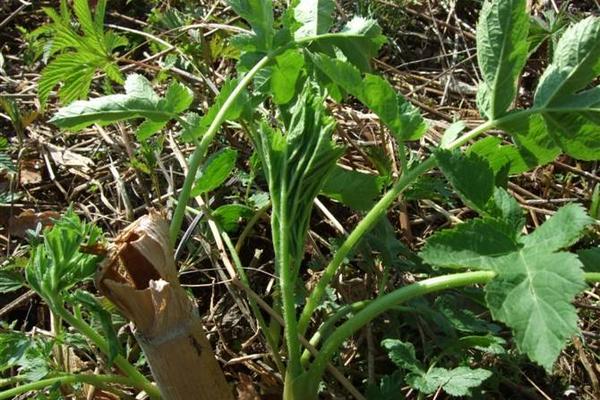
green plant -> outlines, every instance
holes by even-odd
[[[82,222],[70,209],[53,227],[45,230],[41,237],[34,238],[28,263],[25,268],[26,284],[44,299],[52,314],[53,339],[28,337],[11,326],[0,327],[0,346],[2,357],[2,370],[17,367],[20,373],[5,384],[22,383],[19,387],[0,392],[0,399],[8,399],[28,391],[42,389],[49,386],[54,387],[54,394],[63,385],[73,385],[83,383],[110,388],[110,384],[124,384],[144,390],[153,398],[159,397],[157,389],[123,356],[110,315],[90,293],[75,287],[82,282],[90,281],[102,257],[82,251],[85,247],[92,248],[102,245],[101,231],[95,226]],[[91,345],[97,347],[106,357],[109,366],[115,364],[126,376],[104,375],[89,375],[70,372],[63,358],[65,345],[85,349]],[[3,293],[25,283],[19,281],[17,272],[2,270]],[[77,330],[76,336],[63,329],[63,321]],[[101,325],[102,335],[97,328],[86,321],[86,317],[94,324]]]
[[[241,53],[238,65],[240,76],[225,83],[211,108],[201,117],[193,113],[180,116],[191,104],[191,94],[174,82],[163,100],[157,97],[143,78],[131,75],[126,82],[126,93],[75,103],[58,111],[51,122],[66,129],[143,117],[141,140],[163,127],[168,120],[175,119],[182,127],[181,139],[196,143],[171,223],[171,241],[177,241],[190,196],[214,189],[215,183],[206,184],[208,171],[231,171],[231,159],[218,154],[204,167],[198,183],[197,172],[224,121],[239,121],[253,141],[267,179],[271,201],[271,227],[280,294],[273,303],[283,314],[286,351],[285,399],[315,399],[326,367],[349,337],[378,316],[413,299],[444,290],[472,285],[485,285],[485,302],[493,317],[511,327],[518,350],[549,371],[569,338],[577,333],[577,314],[571,302],[588,282],[600,281],[598,272],[585,272],[579,257],[567,251],[594,222],[579,205],[567,205],[528,236],[523,234],[524,220],[520,206],[503,187],[507,174],[516,174],[550,162],[562,153],[580,160],[600,160],[600,90],[592,84],[600,74],[600,19],[591,17],[569,26],[558,40],[551,63],[541,77],[531,108],[513,109],[519,80],[530,53],[529,35],[530,23],[524,0],[485,0],[477,29],[478,59],[483,79],[477,101],[486,122],[463,133],[464,125],[453,125],[430,157],[409,167],[405,142],[421,138],[428,127],[418,111],[383,78],[371,73],[369,61],[385,41],[378,26],[371,18],[354,17],[342,29],[332,31],[332,0],[299,0],[277,21],[269,0],[230,0],[231,8],[250,24],[251,32],[232,38]],[[437,166],[460,197],[479,217],[432,235],[419,255],[424,262],[434,267],[461,271],[442,276],[437,268],[429,272],[432,277],[341,309],[318,329],[310,343],[321,344],[314,358],[304,354],[300,337],[305,335],[335,275],[361,241],[381,220],[399,195]],[[370,209],[334,253],[300,311],[298,301],[304,245],[314,199],[320,193],[343,151],[332,139],[334,120],[327,114],[324,98],[342,101],[349,94],[374,112],[395,138],[402,167],[401,175],[389,185],[388,190]],[[451,395],[463,395],[490,376],[484,369],[425,367],[417,361],[409,345],[396,341],[384,341],[396,365],[409,372],[403,379],[425,394],[441,388]],[[511,135],[513,143],[506,145],[492,136],[469,145],[491,129],[500,129]],[[278,119],[272,122],[254,105],[273,104]],[[222,175],[213,182],[223,182]]]
[[[49,35],[50,37],[45,48],[45,58],[55,57],[43,70],[38,86],[38,92],[39,100],[43,108],[53,88],[62,81],[62,86],[59,91],[59,97],[63,103],[67,104],[75,100],[87,97],[95,73],[99,70],[103,71],[113,82],[123,83],[122,75],[116,63],[113,51],[128,44],[127,39],[110,31],[104,32],[104,20],[107,0],[98,0],[93,18],[88,0],[73,0],[73,10],[77,18],[79,29],[75,28],[71,20],[72,16],[66,0],[60,0],[60,14],[51,8],[44,8],[45,13],[51,18],[52,24],[43,26],[30,34],[36,37],[43,35]]]

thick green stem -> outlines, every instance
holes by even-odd
[[[130,378],[117,375],[63,375],[56,377],[48,378],[18,386],[0,393],[0,400],[11,399],[15,398],[20,395],[27,392],[40,390],[58,383],[62,385],[80,383],[84,383],[100,387],[112,384],[118,384],[136,387],[141,390],[145,390],[145,388],[138,385],[138,382]]]
[[[404,190],[420,176],[434,167],[436,163],[434,158],[430,157],[419,165],[403,174],[399,180],[378,202],[365,216],[354,229],[335,253],[332,259],[325,269],[320,279],[308,298],[299,320],[298,326],[298,330],[301,335],[305,334],[315,309],[320,303],[327,287],[337,272],[337,270],[351,251],[361,239],[365,233],[372,229],[379,219],[386,213],[389,206],[393,203],[400,193]]]
[[[324,343],[317,356],[303,380],[305,383],[315,382],[315,390],[329,361],[347,339],[368,323],[383,313],[404,302],[438,291],[471,285],[488,283],[497,275],[492,271],[476,271],[440,276],[428,279],[400,288],[388,294],[373,300],[344,323],[338,327]],[[589,283],[595,283],[600,282],[600,273],[585,273],[584,279]]]
[[[435,158],[431,156],[413,169],[404,172],[402,176],[393,186],[364,217],[354,229],[336,252],[324,271],[315,288],[309,296],[300,317],[298,328],[299,334],[305,335],[313,313],[322,300],[326,289],[348,255],[365,234],[370,231],[400,194],[405,190],[422,175],[436,166]],[[488,121],[471,130],[448,145],[447,148],[454,149],[463,145],[496,126],[528,115],[535,112],[529,109],[509,114],[497,120]]]
[[[600,272],[591,272],[589,273],[585,273],[585,278],[588,283],[596,283],[600,282]]]
[[[88,338],[105,354],[109,355],[109,346],[105,339],[83,320],[79,319],[69,312],[61,305],[55,305],[54,311],[68,323]],[[152,383],[121,355],[117,355],[113,360],[114,364],[134,382],[133,386],[143,389],[152,399],[159,399],[161,398],[159,389],[155,386]]]
[[[328,362],[332,358],[344,341],[372,320],[392,307],[407,301],[433,292],[475,284],[483,284],[489,282],[496,274],[491,271],[476,271],[440,276],[424,280],[398,289],[376,299],[337,328],[325,342],[311,366],[308,373],[309,381],[319,382]]]
[[[196,147],[189,161],[188,172],[184,181],[170,227],[170,239],[174,245],[180,232],[184,217],[187,204],[190,198],[192,188],[196,175],[198,169],[207,152],[209,146],[224,121],[228,111],[242,92],[249,84],[258,71],[264,67],[272,59],[273,55],[268,55],[259,60],[258,63],[241,78],[239,82],[225,101],[198,145]]]

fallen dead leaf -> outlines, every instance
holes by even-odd
[[[41,160],[37,159],[26,159],[21,161],[19,167],[20,167],[19,180],[20,184],[24,186],[31,185],[39,184],[42,180],[41,166],[42,166]]]
[[[89,172],[94,163],[91,159],[82,155],[65,148],[48,143],[43,143],[50,157],[57,166],[60,166],[68,169],[73,168],[83,172]]]
[[[60,218],[60,213],[53,211],[47,211],[36,213],[34,210],[28,209],[15,216],[9,217],[8,232],[10,235],[23,238],[28,230],[35,230],[38,224],[40,224],[44,227],[51,226],[54,220]]]

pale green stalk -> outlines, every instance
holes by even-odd
[[[80,383],[86,383],[97,387],[101,387],[113,384],[120,384],[135,387],[141,390],[145,390],[145,388],[138,385],[140,383],[131,378],[118,375],[87,375],[83,374],[75,375],[68,374],[44,379],[22,385],[0,392],[0,400],[13,399],[22,394],[32,391],[38,391],[50,386],[57,384],[64,385]]]
[[[196,147],[189,161],[188,172],[185,178],[178,200],[170,226],[170,240],[174,245],[180,232],[185,213],[186,206],[190,198],[192,187],[196,177],[196,173],[207,152],[208,148],[218,131],[224,121],[228,111],[242,92],[249,84],[257,72],[272,60],[272,56],[265,56],[250,70],[244,76],[239,82],[225,101],[209,127]]]
[[[89,339],[105,354],[109,354],[109,346],[105,339],[100,334],[84,321],[79,319],[69,312],[61,305],[55,305],[54,309],[55,313]],[[128,361],[122,355],[117,355],[112,362],[124,373],[128,376],[130,380],[134,383],[133,386],[143,389],[152,399],[160,399],[161,395],[159,389],[155,386]]]

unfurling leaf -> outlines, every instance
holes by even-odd
[[[258,132],[253,133],[253,139],[267,178],[273,208],[272,223],[273,231],[280,230],[284,225],[290,242],[285,244],[289,251],[284,254],[276,253],[276,257],[281,263],[284,258],[291,263],[292,268],[299,268],[304,252],[304,242],[307,232],[314,199],[319,193],[343,150],[335,146],[331,138],[334,125],[333,119],[326,115],[322,97],[313,94],[311,85],[307,85],[291,111],[292,115],[285,134],[273,130],[263,123]],[[274,249],[281,249],[277,234],[273,234]],[[281,218],[285,219],[285,224],[281,225]]]

